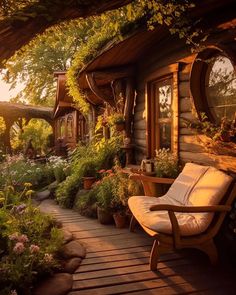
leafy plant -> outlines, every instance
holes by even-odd
[[[172,178],[176,178],[178,176],[180,167],[179,168],[178,162],[178,158],[172,153],[171,153],[169,149],[168,149],[162,148],[164,149],[157,150],[156,153],[155,163],[154,164],[156,175],[158,177]]]
[[[82,178],[85,176],[91,176],[92,171],[93,174],[97,171],[101,169],[108,169],[112,167],[114,163],[114,159],[118,152],[120,148],[117,138],[113,138],[107,141],[95,141],[91,143],[87,146],[78,146],[76,150],[71,157],[71,175],[66,178],[62,183],[60,183],[56,191],[56,198],[60,205],[71,208],[73,205],[76,193],[82,184]]]
[[[0,270],[1,273],[0,280],[1,289],[6,291],[8,295],[11,289],[21,293],[26,289],[30,289],[36,280],[41,276],[52,273],[55,267],[59,266],[57,259],[57,254],[61,247],[63,240],[61,231],[55,227],[52,217],[41,213],[38,208],[33,207],[30,200],[31,190],[29,190],[29,184],[25,184],[25,189],[21,192],[16,192],[13,187],[6,186],[1,192],[2,207],[0,210]],[[26,201],[23,204],[22,200]]]
[[[125,122],[125,118],[123,114],[121,113],[117,113],[115,112],[111,114],[108,118],[108,125],[112,126],[116,124],[126,123]]]
[[[200,119],[198,122],[190,123],[188,122],[189,127],[198,131],[204,134],[209,137],[214,141],[219,141],[217,140],[224,141],[235,141],[236,128],[235,125],[235,120],[229,120],[225,117],[222,117],[221,121],[217,124],[210,121],[206,114],[202,112],[201,114],[200,112]]]
[[[126,212],[128,208],[127,206],[128,198],[133,195],[137,195],[139,192],[139,187],[137,183],[130,179],[129,180],[128,174],[123,173],[118,166],[115,166],[114,170],[102,171],[101,172],[104,176],[101,181],[97,185],[97,202],[98,206],[107,211],[114,212],[112,213],[119,212]]]

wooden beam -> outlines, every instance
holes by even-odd
[[[86,79],[89,86],[92,92],[99,98],[105,102],[106,102],[112,106],[113,108],[115,105],[115,103],[113,99],[111,99],[104,94],[99,88],[96,83],[94,76],[94,75],[93,71],[92,73],[87,73],[86,75]]]
[[[113,68],[102,69],[104,70],[94,71],[92,72],[93,74],[94,79],[102,80],[106,79],[112,81],[112,80],[116,80],[122,78],[129,77],[134,75],[134,67],[132,66],[125,66],[121,67]],[[90,72],[89,72],[87,73],[92,73]]]

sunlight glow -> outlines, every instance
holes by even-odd
[[[0,77],[0,101],[9,101],[10,99],[15,97],[23,88],[23,84],[18,84],[15,89],[10,90],[10,84],[7,84],[5,81],[1,80],[1,74]]]

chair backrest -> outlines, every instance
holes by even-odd
[[[233,178],[217,169],[213,167],[205,166],[200,165],[192,163],[187,163],[183,170],[172,185],[168,191],[166,195],[174,199],[178,202],[183,205],[192,206],[201,206],[214,205],[219,204],[221,200],[225,194],[233,179]]]

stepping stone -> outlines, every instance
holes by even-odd
[[[47,190],[40,192],[36,192],[36,200],[38,201],[42,201],[49,198],[50,196],[50,191],[48,190]]]
[[[33,295],[66,295],[72,288],[73,282],[73,278],[71,274],[65,273],[59,273],[43,281],[37,286],[36,287],[33,292]]]
[[[77,257],[73,258],[72,258],[65,263],[64,266],[64,271],[68,273],[72,274],[77,270],[81,263],[82,259]]]
[[[52,182],[52,183],[48,185],[48,189],[51,193],[51,190],[53,193],[56,189],[58,185],[58,183],[59,182],[56,181]]]
[[[71,258],[76,257],[84,258],[86,254],[86,251],[84,247],[77,241],[72,241],[65,245],[62,249],[62,253],[63,257],[67,259]]]
[[[65,229],[62,229],[64,244],[65,244],[73,240],[73,234],[69,231]]]

